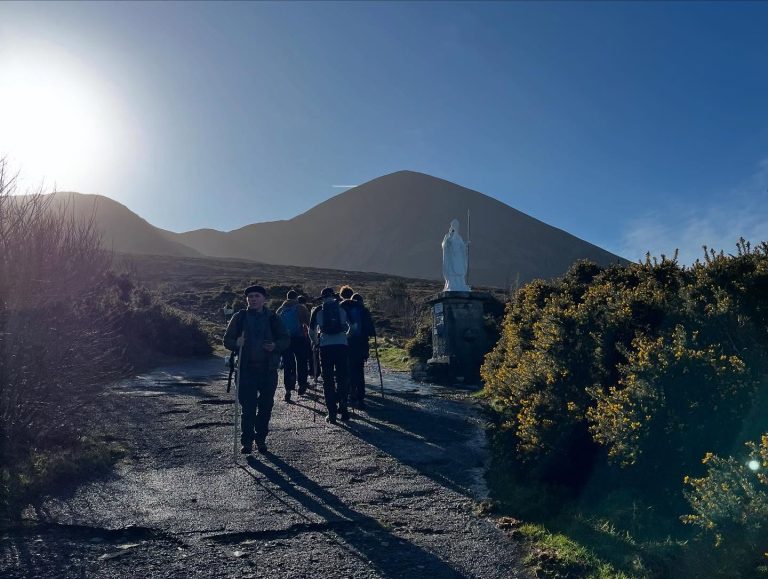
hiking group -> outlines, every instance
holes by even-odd
[[[273,313],[265,304],[267,293],[263,286],[253,285],[244,290],[248,307],[233,314],[224,336],[224,346],[238,356],[238,381],[237,398],[241,408],[241,454],[251,454],[254,441],[259,452],[267,452],[266,441],[278,380],[278,371],[282,364],[285,402],[292,403],[292,393],[296,388],[298,395],[304,395],[310,386],[308,378],[322,379],[327,423],[350,420],[349,405],[364,408],[365,390],[364,365],[369,356],[369,338],[376,335],[371,315],[360,296],[348,286],[342,286],[338,294],[328,286],[315,301],[321,302],[310,313],[306,306],[307,299],[293,290],[289,291],[283,304]]]

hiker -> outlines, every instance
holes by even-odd
[[[224,336],[224,347],[233,351],[242,349],[242,356],[239,362],[238,391],[238,400],[241,405],[241,454],[250,454],[255,440],[258,451],[263,453],[267,452],[266,440],[278,379],[278,368],[281,352],[289,346],[290,338],[280,319],[264,305],[267,293],[263,286],[253,285],[244,290],[248,306],[246,310],[240,310],[232,316]]]
[[[276,312],[277,315],[281,320],[290,337],[290,346],[282,352],[283,370],[283,379],[285,390],[284,401],[291,403],[291,394],[298,380],[298,395],[304,395],[308,386],[308,378],[306,354],[306,332],[309,322],[310,314],[306,307],[298,302],[298,293],[294,290],[289,290],[286,299]]]
[[[312,377],[315,381],[317,377],[315,370],[316,367],[319,373],[319,359],[317,362],[313,359],[315,355],[309,338],[308,324],[304,329],[305,358],[307,363],[307,371],[308,377]],[[306,307],[309,313],[310,309],[307,305],[308,301],[306,295],[299,295],[297,299],[298,302]],[[311,313],[310,318],[311,320]]]
[[[353,293],[350,298],[342,301],[340,305],[346,311],[350,327],[348,337],[349,395],[351,404],[359,408],[365,408],[365,375],[364,370],[365,362],[369,357],[369,338],[375,335],[375,329],[370,312],[364,305],[362,296],[358,293]]]
[[[332,288],[328,287],[322,290],[320,298],[323,304],[313,310],[314,319],[310,321],[310,338],[314,346],[319,346],[324,395],[328,413],[325,420],[331,424],[336,424],[338,414],[343,421],[349,420],[348,403],[347,360],[347,332],[349,328],[346,314],[336,301],[336,297]]]
[[[311,359],[310,363],[311,371],[310,373],[316,384],[318,380],[322,381],[319,345],[314,343],[310,340]],[[309,328],[311,337],[311,329],[316,323],[316,317],[321,308],[320,306],[316,306],[311,309]],[[315,301],[319,300],[321,298],[315,298]]]

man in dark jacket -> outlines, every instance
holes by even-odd
[[[303,396],[308,386],[308,373],[306,336],[310,315],[306,307],[297,301],[298,295],[295,290],[290,290],[287,294],[287,298],[276,312],[290,336],[290,346],[282,353],[283,367],[283,374],[285,391],[284,400],[291,403],[291,394],[296,384],[298,375],[298,394]]]
[[[251,454],[254,439],[259,452],[267,452],[266,440],[278,379],[279,354],[289,346],[290,338],[279,318],[265,307],[266,291],[262,286],[254,285],[244,290],[249,308],[236,312],[231,319],[224,336],[224,346],[230,350],[237,351],[242,347],[242,357],[239,363],[238,400],[242,407],[241,424],[241,454]]]
[[[330,424],[336,424],[338,413],[343,421],[349,420],[350,416],[348,410],[347,351],[347,333],[349,326],[345,312],[338,304],[333,289],[329,287],[322,290],[321,295],[322,305],[313,310],[310,326],[310,338],[314,346],[319,346],[325,400],[328,412],[326,419]]]

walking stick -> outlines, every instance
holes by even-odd
[[[374,343],[379,374],[380,378],[381,390],[381,395],[384,399],[384,390],[382,373],[381,368],[379,352],[377,342],[377,338],[374,333]]]
[[[311,346],[311,352],[313,367],[314,390],[315,390],[313,398],[313,423],[317,422],[316,421],[317,413],[316,411],[318,394],[317,389],[318,382],[317,381],[317,367],[315,354],[315,350],[314,346]]]
[[[244,342],[244,329],[240,337],[243,338],[241,345],[239,346],[237,362],[237,370],[235,382],[234,410],[233,427],[233,458],[236,465],[238,462],[238,450],[237,446],[238,430],[239,391],[240,386],[242,351]]]

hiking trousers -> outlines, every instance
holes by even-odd
[[[329,345],[320,347],[320,359],[322,372],[324,396],[329,415],[335,417],[338,412],[346,413],[348,406],[348,380],[347,371],[348,359],[346,345]]]
[[[310,346],[308,357],[309,376],[316,380],[321,374],[321,367],[319,353],[319,347],[314,347]]]
[[[274,402],[274,397],[278,381],[278,373],[276,369],[271,370],[266,367],[245,367],[238,392],[238,400],[241,406],[241,445],[248,446],[255,440],[265,440],[269,430],[269,423]]]
[[[348,375],[349,383],[349,397],[354,400],[362,402],[365,396],[365,378],[364,367],[367,354],[367,345],[360,340],[354,340],[350,338],[350,342],[348,348],[348,361],[349,371]]]
[[[306,386],[308,383],[308,370],[306,338],[302,337],[291,337],[290,342],[290,346],[282,353],[283,363],[283,380],[285,389],[288,393],[293,390],[297,381],[297,376],[299,386]]]

